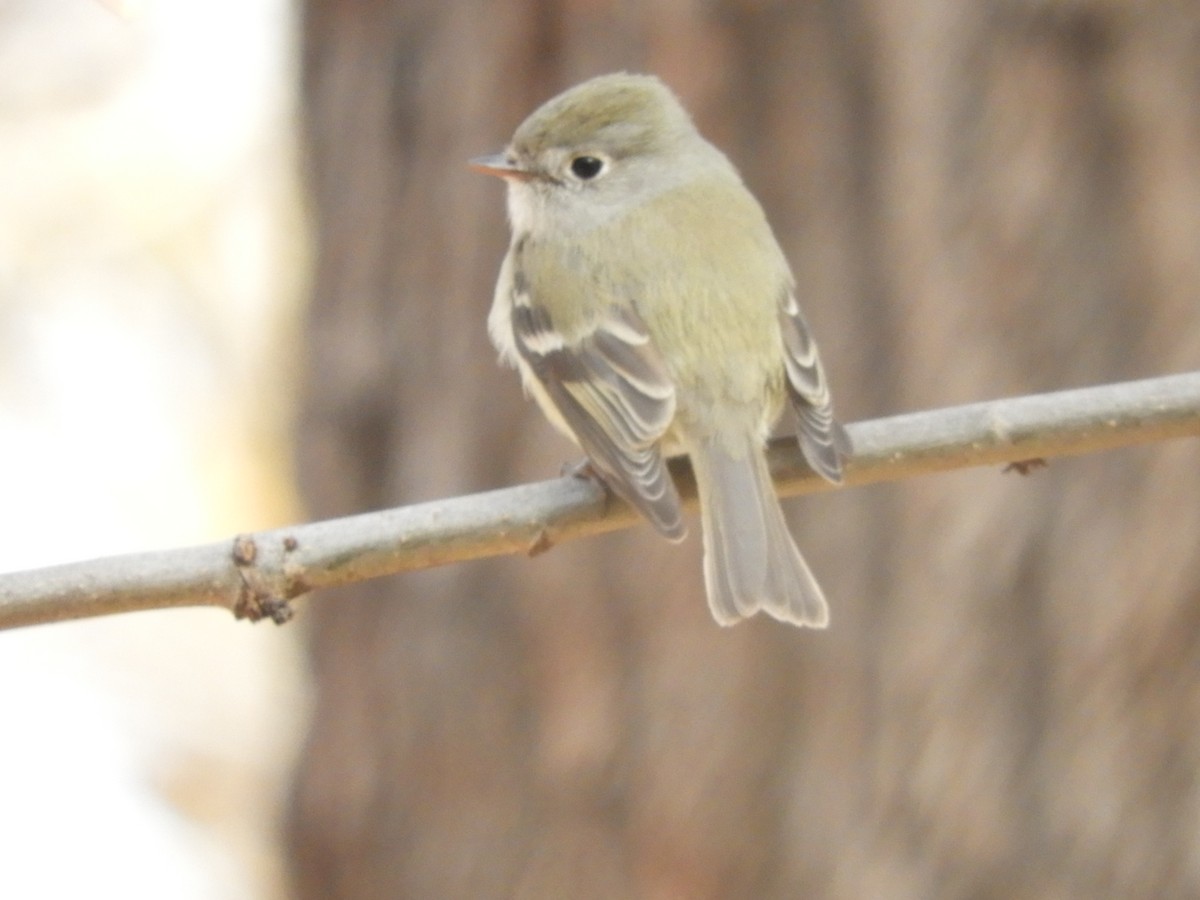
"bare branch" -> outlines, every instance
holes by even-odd
[[[518,552],[539,553],[561,541],[626,527],[638,520],[633,512],[591,482],[569,477],[463,497],[239,536],[230,541],[183,549],[129,555],[0,575],[0,629],[136,610],[197,605],[225,606],[239,617],[285,621],[291,613],[286,601],[311,590],[470,559]],[[1141,381],[962,406],[859,423],[848,428],[855,452],[847,468],[847,484],[859,485],[951,469],[1013,463],[1020,469],[1038,459],[1081,454],[1200,434],[1200,372]],[[770,446],[771,465],[781,494],[793,495],[831,488],[808,470],[793,440],[779,439]],[[685,461],[675,460],[672,467],[684,498],[694,504],[694,485]]]

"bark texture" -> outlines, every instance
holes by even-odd
[[[676,548],[643,528],[542,554],[418,573],[316,600],[307,612],[318,691],[313,728],[298,772],[289,822],[297,897],[1026,898],[1200,896],[1200,448],[1187,441],[1058,463],[1026,478],[981,470],[823,495],[787,504],[796,535],[832,603],[832,630],[811,634],[763,620],[719,630],[704,605],[697,536]],[[1097,0],[619,3],[307,0],[304,25],[304,112],[317,259],[298,445],[304,489],[314,518],[412,502],[547,476],[576,455],[522,398],[515,375],[498,370],[483,325],[506,235],[500,186],[465,171],[465,158],[498,148],[537,102],[592,74],[624,68],[659,73],[678,91],[706,134],[729,153],[764,203],[795,270],[846,419],[1193,369],[1200,358],[1200,10],[1195,3],[1119,3]]]

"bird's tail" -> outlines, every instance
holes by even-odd
[[[821,629],[828,624],[828,607],[820,588],[793,541],[774,489],[763,451],[753,437],[748,435],[742,445],[730,447],[709,440],[689,449],[699,491],[705,552],[704,569],[709,605],[716,622],[727,627],[762,610],[779,621]]]

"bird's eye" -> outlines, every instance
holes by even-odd
[[[594,178],[601,173],[604,168],[604,161],[593,156],[582,155],[574,158],[570,164],[570,170],[578,178],[585,181]]]

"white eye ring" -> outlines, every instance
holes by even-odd
[[[602,174],[607,168],[607,161],[601,157],[585,153],[572,157],[568,167],[572,175],[580,181],[590,181]]]

